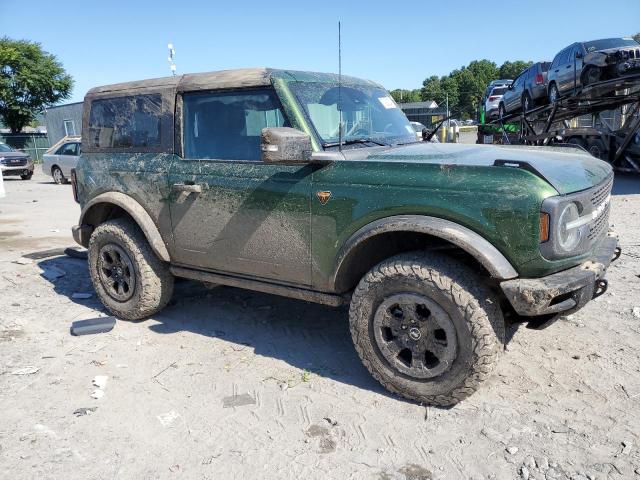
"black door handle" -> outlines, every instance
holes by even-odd
[[[190,193],[201,193],[202,191],[202,186],[198,184],[193,184],[177,183],[172,185],[172,188],[174,191]]]

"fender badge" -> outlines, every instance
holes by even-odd
[[[331,192],[329,191],[317,191],[316,195],[321,204],[324,205],[327,203],[331,196]]]

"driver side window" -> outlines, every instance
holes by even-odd
[[[183,120],[184,157],[192,159],[248,160],[257,161],[261,160],[260,141],[262,128],[290,126],[283,114],[279,100],[273,91],[268,89],[261,89],[242,92],[193,92],[183,94]]]

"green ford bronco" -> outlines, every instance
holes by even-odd
[[[170,301],[175,276],[249,289],[335,306],[349,304],[349,322],[354,344],[367,370],[389,390],[413,400],[438,405],[451,405],[470,395],[489,374],[504,345],[506,324],[528,319],[539,324],[577,310],[606,289],[605,270],[620,253],[616,236],[609,231],[608,220],[613,174],[609,165],[578,149],[439,144],[417,141],[410,123],[383,87],[369,81],[337,75],[257,68],[186,75],[93,88],[85,97],[82,136],[83,151],[73,178],[74,193],[82,208],[78,225],[72,229],[76,242],[88,248],[90,275],[99,298],[114,315],[124,319],[140,319],[155,314]]]

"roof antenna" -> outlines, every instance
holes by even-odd
[[[343,122],[342,115],[341,92],[341,23],[342,22],[338,21],[338,58],[339,62],[338,85],[338,105],[337,105],[339,113],[339,137],[338,148],[340,152],[342,151],[343,135]]]

